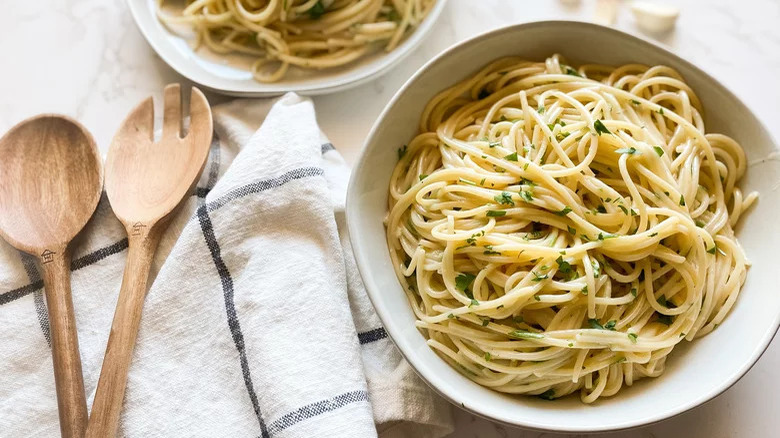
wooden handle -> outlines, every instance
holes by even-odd
[[[159,233],[150,233],[147,225],[138,224],[128,228],[129,250],[123,280],[107,345],[100,376],[88,424],[86,436],[94,438],[108,438],[116,435],[126,387],[128,373],[140,324],[150,267],[154,253],[159,242]]]
[[[63,438],[83,438],[87,423],[87,410],[76,326],[70,284],[70,258],[65,247],[45,251],[40,255],[51,333],[51,345],[61,433]]]

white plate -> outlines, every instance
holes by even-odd
[[[407,360],[430,385],[452,402],[486,418],[529,428],[570,432],[597,432],[634,427],[659,421],[681,413],[712,399],[735,383],[753,365],[769,344],[780,324],[780,295],[777,284],[777,250],[780,246],[780,233],[775,230],[780,209],[780,191],[774,187],[780,179],[780,161],[760,159],[777,152],[777,145],[768,132],[744,104],[711,76],[666,50],[644,40],[609,28],[578,22],[548,21],[503,28],[472,39],[447,50],[420,69],[393,98],[372,129],[352,176],[347,198],[347,221],[358,266],[370,297],[387,331]],[[643,379],[613,397],[600,399],[593,405],[583,405],[577,396],[551,401],[530,397],[504,395],[476,384],[452,368],[426,345],[424,336],[415,328],[415,317],[391,265],[383,223],[387,210],[388,187],[392,171],[397,162],[397,149],[416,135],[422,109],[435,94],[472,74],[489,62],[503,56],[516,55],[540,61],[557,51],[576,65],[584,61],[616,65],[634,62],[669,65],[678,70],[703,101],[707,131],[731,135],[745,147],[750,166],[741,185],[744,189],[760,191],[759,202],[747,212],[736,233],[753,264],[741,294],[730,314],[717,330],[692,343],[682,342],[668,358],[665,373],[657,378]]]
[[[304,71],[292,68],[281,81],[270,83],[261,83],[254,80],[248,68],[251,63],[247,57],[238,55],[225,56],[213,54],[206,49],[193,50],[191,41],[184,36],[170,31],[156,18],[156,0],[126,0],[139,29],[151,46],[163,60],[181,75],[198,84],[217,93],[237,96],[254,97],[274,96],[290,91],[308,95],[334,93],[366,82],[382,74],[400,61],[422,42],[443,10],[446,0],[439,0],[418,28],[410,34],[391,52],[379,51],[344,66],[326,70]]]

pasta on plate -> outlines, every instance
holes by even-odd
[[[633,64],[620,66],[583,65],[575,69],[557,54],[540,63],[513,58],[499,59],[433,98],[423,112],[418,136],[399,150],[399,162],[392,173],[386,229],[392,262],[430,347],[473,381],[501,392],[556,398],[579,391],[583,403],[614,394],[640,378],[660,376],[671,349],[684,340],[691,341],[714,330],[733,307],[750,265],[732,230],[745,210],[758,198],[756,193],[745,194],[736,186],[747,166],[742,147],[726,135],[706,132],[697,95],[671,67]]]
[[[423,20],[437,0],[189,0],[180,14],[174,15],[162,11],[165,0],[158,0],[158,17],[165,25],[187,24],[193,27],[197,35],[196,46],[204,45],[216,54],[241,53],[257,58],[251,67],[254,78],[261,82],[275,82],[285,77],[290,66],[314,70],[342,66],[368,54],[378,45],[389,51],[393,50],[408,32],[413,31]]]

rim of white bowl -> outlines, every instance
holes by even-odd
[[[650,425],[673,418],[711,401],[736,384],[757,362],[767,349],[780,328],[780,314],[776,315],[772,325],[757,345],[752,354],[732,376],[703,395],[680,406],[664,412],[606,427],[544,426],[495,414],[482,407],[460,403],[454,388],[437,375],[420,371],[424,365],[413,356],[407,354],[405,347],[409,347],[388,309],[377,305],[378,287],[371,276],[363,276],[363,272],[369,272],[371,263],[364,253],[352,214],[359,214],[350,206],[356,203],[353,199],[356,193],[355,178],[350,178],[346,202],[347,224],[355,259],[369,297],[390,338],[418,375],[436,392],[453,404],[477,416],[506,425],[540,431],[548,431],[564,433],[593,433],[619,431]],[[467,46],[477,44],[498,34],[524,28],[555,25],[568,25],[595,28],[602,32],[614,34],[619,37],[634,40],[649,45],[680,62],[695,71],[700,72],[726,95],[742,106],[742,110],[751,114],[772,140],[775,150],[780,150],[777,139],[744,103],[741,99],[710,74],[675,53],[668,48],[635,34],[584,21],[572,20],[542,20],[500,27],[454,44],[427,62],[414,73],[394,95],[382,111],[368,134],[355,164],[355,168],[360,168],[369,157],[367,147],[376,134],[382,122],[390,110],[413,83],[434,65]]]
[[[357,65],[352,69],[348,69],[326,80],[314,78],[303,79],[292,84],[282,82],[262,83],[252,80],[227,80],[228,84],[220,84],[221,79],[211,74],[194,69],[193,62],[182,57],[168,40],[175,36],[162,34],[154,27],[158,21],[152,8],[155,0],[127,0],[128,7],[138,28],[147,42],[162,60],[180,75],[210,91],[224,95],[248,97],[269,97],[281,95],[289,91],[309,96],[335,93],[361,85],[384,74],[415,50],[429,34],[442,12],[447,0],[438,0],[421,24],[392,51],[383,53],[373,60],[364,65]],[[144,16],[147,12],[151,14],[151,18]]]

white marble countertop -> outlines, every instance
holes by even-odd
[[[164,84],[182,79],[153,53],[134,25],[123,0],[39,1],[14,3],[0,14],[0,51],[3,69],[0,84],[0,131],[4,131],[23,118],[41,112],[57,112],[74,116],[91,130],[104,153],[124,115],[144,97],[160,93]],[[777,0],[666,0],[682,8],[676,31],[657,40],[714,75],[746,102],[769,127],[780,113],[780,6]],[[314,98],[321,126],[348,162],[353,163],[372,124],[392,95],[417,68],[449,45],[502,25],[545,19],[593,20],[597,1],[513,0],[451,0],[429,38],[408,59],[378,80],[346,92]],[[776,339],[755,367],[731,389],[708,404],[660,424],[607,436],[628,438],[647,437],[780,437],[780,416],[776,413],[780,402],[780,342]],[[449,438],[556,437],[565,436],[518,430],[496,425],[455,408],[457,431]],[[638,33],[625,1],[615,0],[623,5],[617,17],[616,28]]]

